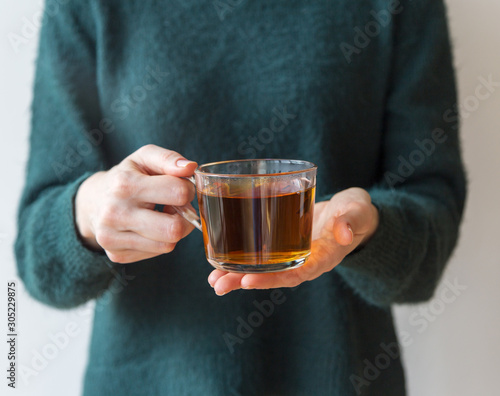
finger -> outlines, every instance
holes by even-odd
[[[116,263],[125,264],[132,263],[148,259],[160,255],[157,253],[151,253],[143,252],[132,250],[125,250],[121,251],[111,252],[106,251],[106,254],[111,261]]]
[[[197,166],[196,162],[188,160],[178,153],[174,151],[168,150],[155,145],[150,144],[142,147],[130,155],[128,158],[131,161],[144,172],[150,175],[168,175],[183,177],[192,175]]]
[[[170,243],[176,243],[190,233],[195,228],[190,223],[177,213],[173,214],[164,213],[146,209],[139,208],[134,210],[131,214],[128,230],[137,233],[143,237],[154,241]]]
[[[134,199],[139,202],[159,204],[164,205],[183,206],[193,201],[195,194],[195,188],[193,184],[187,180],[175,176],[167,175],[144,176],[144,175],[138,178],[137,182],[139,186],[135,195],[134,194]]]
[[[311,260],[309,260],[304,265],[298,268],[289,270],[282,272],[259,274],[247,274],[241,279],[239,287],[245,289],[265,289],[285,287],[294,287],[304,282],[315,278],[321,275],[321,271],[316,274],[316,270],[312,271],[307,267]]]
[[[237,273],[227,273],[222,276],[218,278],[213,287],[217,295],[221,296],[228,293],[233,290],[240,289],[241,287],[241,281],[245,274]]]
[[[212,288],[213,287],[214,287],[216,281],[221,277],[227,274],[228,272],[217,269],[216,269],[212,271],[208,278],[208,281]]]
[[[236,289],[267,289],[285,287],[294,287],[306,281],[314,279],[321,275],[324,271],[319,268],[313,259],[309,259],[305,264],[298,268],[276,273],[250,274],[238,274],[243,275],[239,279],[235,277],[228,279],[224,275],[215,283],[216,293],[225,294]]]
[[[147,253],[151,253],[155,255],[167,253],[171,252],[175,248],[175,243],[151,240],[135,233],[130,231],[121,232],[110,229],[104,231],[100,230],[96,236],[97,243],[105,250],[115,252],[133,251]]]
[[[211,273],[209,283],[216,289],[216,293],[220,295],[226,294],[233,290],[240,289],[267,289],[285,287],[294,287],[299,285],[304,282],[316,279],[324,273],[332,270],[354,248],[351,246],[342,246],[335,242],[333,238],[328,239],[324,238],[313,242],[311,255],[307,261],[300,267],[281,272],[260,274],[235,274],[243,276],[238,277],[233,274],[229,277],[227,272],[216,270]]]
[[[305,264],[297,268],[281,272],[262,274],[247,274],[241,281],[240,288],[249,289],[265,289],[285,287],[294,287],[299,285],[304,282],[316,279],[324,273],[330,271],[341,262],[344,257],[352,250],[352,246],[346,247],[337,244],[332,238],[329,240],[323,238],[317,241],[314,241],[312,246],[311,255]]]

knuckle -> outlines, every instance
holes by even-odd
[[[288,281],[290,287],[295,287],[305,282],[315,278],[315,274],[317,270],[316,266],[308,261],[301,267],[294,271],[290,271]]]
[[[96,232],[95,237],[97,242],[101,247],[105,249],[110,247],[112,244],[114,239],[110,232],[108,230],[102,229],[97,229]]]
[[[104,207],[101,211],[99,221],[101,223],[104,225],[114,226],[117,222],[120,216],[120,212],[118,206],[113,204],[109,204]]]
[[[148,154],[156,148],[157,147],[153,144],[148,144],[141,146],[137,151],[139,154],[144,155],[142,154],[146,155]]]
[[[370,203],[371,203],[371,196],[366,190],[362,190],[362,198],[363,198],[365,202]]]
[[[162,243],[161,244],[161,248],[160,250],[164,253],[169,253],[173,251],[176,245],[175,243],[164,242]]]
[[[106,253],[109,259],[113,262],[122,264],[130,262],[129,261],[126,255],[122,253],[121,253],[106,251]]]
[[[184,183],[178,185],[173,188],[173,193],[177,205],[184,205],[190,202],[194,199],[194,194],[192,190],[189,186]]]
[[[351,210],[357,212],[361,212],[367,209],[368,207],[368,206],[365,202],[361,201],[351,201],[349,205],[349,210]]]
[[[177,153],[173,151],[165,149],[164,149],[162,153],[161,154],[161,160],[165,162],[171,162],[173,158],[177,156]]]
[[[112,195],[121,198],[128,198],[134,195],[135,191],[134,184],[134,177],[133,172],[125,170],[120,170],[115,173],[113,180],[110,186],[110,188]]]
[[[179,218],[174,218],[170,223],[168,231],[169,236],[168,240],[170,241],[174,241],[176,242],[183,238],[184,230],[184,220],[183,220]]]

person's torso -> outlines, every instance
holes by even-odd
[[[355,28],[365,29],[366,23],[377,19],[370,12],[382,10],[387,2],[377,1],[247,1],[171,1],[118,1],[97,3],[97,72],[102,115],[113,128],[106,133],[103,147],[112,154],[110,166],[149,142],[176,151],[199,163],[231,159],[272,157],[310,160],[318,165],[317,198],[353,186],[369,186],[377,177],[382,149],[383,112],[391,59],[390,24],[361,44]],[[272,291],[238,291],[218,298],[206,281],[211,268],[205,259],[201,234],[195,231],[177,245],[173,253],[125,267],[130,279],[106,300],[98,301],[85,394],[106,394],[117,388],[126,395],[145,390],[143,394],[268,395],[357,395],[352,375],[363,375],[363,359],[374,359],[381,342],[389,343],[395,340],[390,311],[367,306],[354,294],[335,271],[295,289],[285,289],[274,295]],[[374,395],[386,379],[396,380],[390,395],[404,395],[401,366],[398,358],[377,379],[361,390]]]

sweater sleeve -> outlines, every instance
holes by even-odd
[[[99,103],[96,82],[96,50],[91,26],[93,19],[88,5],[79,5],[79,1],[59,5],[57,12],[45,12],[41,32],[34,87],[30,141],[30,151],[25,185],[18,213],[18,232],[15,248],[19,276],[32,296],[43,302],[59,307],[71,307],[83,303],[99,294],[109,283],[113,276],[115,264],[111,263],[104,254],[92,251],[83,246],[75,228],[73,203],[78,187],[85,178],[104,167],[104,158],[96,129],[100,120]]]
[[[346,282],[369,303],[380,306],[386,306],[392,303],[419,302],[431,298],[445,266],[455,246],[465,201],[465,180],[459,145],[456,110],[456,88],[444,6],[441,0],[426,1],[402,1],[403,8],[394,25],[393,71],[387,97],[380,178],[377,184],[368,190],[375,206],[379,209],[380,219],[378,230],[366,246],[348,255],[336,269]]]

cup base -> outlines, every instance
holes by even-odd
[[[299,267],[305,263],[308,257],[303,257],[298,259],[290,261],[277,263],[267,264],[241,264],[222,262],[216,261],[212,259],[208,259],[209,263],[214,267],[223,271],[239,273],[265,273],[280,272],[288,270]]]

